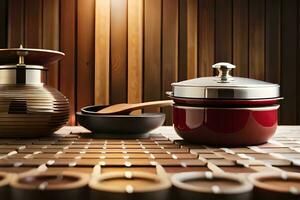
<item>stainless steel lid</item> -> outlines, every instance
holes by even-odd
[[[209,98],[232,99],[259,99],[274,98],[279,97],[280,93],[280,87],[278,84],[274,84],[263,81],[252,79],[240,77],[233,77],[228,73],[236,66],[229,63],[216,63],[211,67],[218,69],[220,75],[213,77],[204,77],[183,81],[175,83],[172,83],[173,93],[173,97],[190,98]]]

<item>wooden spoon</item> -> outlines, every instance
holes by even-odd
[[[126,103],[116,104],[102,109],[98,111],[97,110],[97,114],[127,114],[133,111],[150,107],[163,107],[170,106],[174,103],[173,102],[172,100],[162,100],[160,101],[153,101],[141,103],[137,103],[131,104]]]

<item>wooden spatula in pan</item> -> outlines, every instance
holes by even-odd
[[[128,114],[133,111],[150,107],[163,107],[170,106],[174,103],[173,102],[172,100],[162,100],[160,101],[153,101],[141,103],[136,103],[132,104],[126,103],[116,104],[102,109],[98,111],[97,110],[97,114],[107,115],[110,114]]]

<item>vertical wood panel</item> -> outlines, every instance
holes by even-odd
[[[178,59],[179,57],[178,66],[178,81],[189,79],[197,77],[197,42],[198,10],[198,0],[180,0],[179,9],[179,52]]]
[[[248,0],[233,0],[233,62],[236,66],[236,69],[234,71],[234,75],[237,76],[248,77],[248,44]]]
[[[96,10],[95,17],[95,79],[94,77],[95,85],[95,104],[109,105],[109,64],[110,42],[109,44],[110,38],[110,0],[96,0],[95,5]]]
[[[177,81],[178,73],[177,75],[178,65],[178,58],[177,60],[178,52],[178,0],[163,0],[163,8],[162,35],[162,71],[163,75],[162,92],[162,99],[166,98],[165,92],[171,90],[171,82]],[[166,113],[166,123],[171,125],[171,113],[170,108],[163,109]]]
[[[281,11],[280,0],[266,0],[266,80],[270,82],[277,83],[281,82],[280,81],[280,65],[281,61],[280,56],[280,46],[281,28],[280,23]]]
[[[187,62],[187,79],[197,78],[197,65],[198,59],[197,61],[198,34],[198,0],[188,0],[187,11]]]
[[[179,30],[180,30],[178,34],[179,35],[178,58],[178,81],[186,80],[187,78],[187,44],[188,46],[187,41],[187,17],[188,13],[187,8],[187,0],[179,0]]]
[[[60,62],[59,79],[60,77],[60,91],[69,99],[70,105],[70,118],[69,123],[75,125],[75,114],[74,116],[75,108],[75,103],[76,99],[75,92],[75,86],[76,86],[75,82],[76,52],[76,48],[75,39],[76,37],[75,32],[76,13],[75,15],[76,4],[75,0],[60,0],[60,50],[66,54],[65,58]]]
[[[199,54],[198,61],[198,75],[201,76],[211,76],[213,73],[213,69],[212,71],[211,65],[214,64],[214,54],[215,50],[214,48],[215,44],[214,41],[215,33],[214,35],[215,29],[214,23],[215,21],[215,0],[199,0],[199,15],[198,13],[199,19],[198,17],[199,23],[198,27],[199,33],[198,31],[199,37],[198,50]]]
[[[94,71],[95,63],[94,59],[95,53],[95,30],[94,26],[95,22],[95,0],[78,0],[77,15],[77,78],[76,76],[77,84],[77,110],[79,110],[83,107],[88,105],[92,105],[94,102]]]
[[[110,104],[118,103],[127,102],[127,72],[126,74],[127,68],[127,0],[111,0],[111,63],[111,68],[110,91]]]
[[[43,7],[43,1],[41,0],[26,0],[25,3],[25,27],[25,47],[38,48],[42,48],[43,41],[42,37],[43,25],[42,26],[43,20],[43,13],[42,15]]]
[[[0,48],[6,48],[7,44],[7,19],[8,13],[7,0],[4,0],[0,1]]]
[[[300,24],[299,26],[300,22],[300,3],[298,0],[298,17],[297,22],[298,28],[297,43],[298,41],[297,56],[297,78],[298,76],[297,81],[297,124],[300,124],[300,102],[299,104],[300,100],[300,70],[298,70],[300,65]]]
[[[8,3],[8,47],[18,47],[21,45],[19,44],[24,44],[24,0],[9,0]]]
[[[249,77],[252,78],[263,80],[265,79],[265,0],[250,0],[249,3],[249,59]]]
[[[297,0],[291,0],[289,1],[282,1],[282,29],[281,27],[282,35],[282,49],[281,47],[282,54],[282,58],[281,62],[282,66],[281,71],[281,95],[285,98],[282,102],[281,117],[281,123],[286,124],[295,124],[297,116],[297,87],[296,83],[297,77],[297,52],[296,54],[297,48],[297,33],[294,28],[297,27]]]
[[[143,0],[128,0],[128,89],[127,87],[128,95],[128,99],[127,99],[129,103],[136,103],[142,101],[142,79],[143,47]]]
[[[161,0],[145,0],[144,23],[144,85],[143,89],[144,97],[144,101],[148,101],[157,100],[161,99],[161,22],[162,4]],[[147,109],[148,112],[154,111],[158,111],[161,109]]]
[[[44,0],[43,3],[43,35],[42,39],[43,45],[42,43],[43,48],[57,50],[59,50],[59,0]],[[60,64],[56,63],[48,66],[47,83],[49,85],[56,88],[59,88],[59,65]]]
[[[215,42],[215,62],[227,62],[231,63],[232,61],[232,0],[217,0],[216,3],[216,13]]]

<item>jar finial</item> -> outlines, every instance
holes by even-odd
[[[24,58],[28,53],[29,52],[23,49],[23,45],[21,43],[19,49],[21,49],[17,51],[17,55],[19,56],[19,60],[18,65],[24,65],[25,63],[25,59]]]

